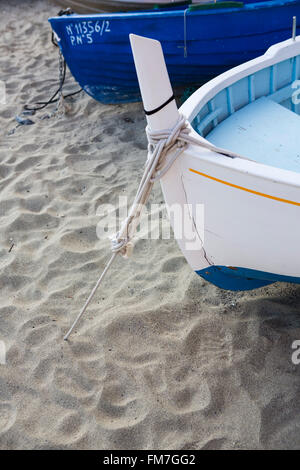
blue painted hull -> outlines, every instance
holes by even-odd
[[[161,11],[157,10],[131,13],[88,15],[75,15],[49,18],[52,28],[60,39],[59,44],[72,74],[87,93],[97,100],[106,103],[113,103],[140,100],[140,94],[129,41],[129,32],[159,40],[162,44],[167,66],[173,87],[198,84],[239,64],[263,54],[268,47],[291,36],[292,16],[300,16],[300,1],[282,1],[247,3],[241,8],[233,8],[186,11],[186,42],[184,40],[184,7]],[[186,44],[186,55],[183,51]]]
[[[245,268],[237,268],[222,266],[211,266],[202,270],[196,271],[196,273],[206,280],[220,288],[227,290],[240,291],[250,290],[258,288],[277,282],[284,282],[300,284],[300,277],[294,277],[269,273]]]

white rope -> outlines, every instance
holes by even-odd
[[[95,293],[106,274],[109,268],[113,262],[117,254],[118,253],[114,253],[110,259],[104,270],[101,275],[91,292],[83,307],[78,315],[70,328],[67,333],[64,337],[64,340],[67,340],[70,335],[77,324],[86,310]]]
[[[190,131],[189,124],[183,116],[180,116],[174,128],[158,131],[153,131],[147,126],[146,131],[148,142],[148,154],[143,175],[140,183],[133,203],[128,216],[124,221],[119,232],[112,237],[111,242],[112,257],[101,275],[82,309],[64,338],[66,341],[82,316],[93,297],[109,268],[115,259],[118,253],[127,258],[131,255],[133,247],[132,241],[139,223],[142,211],[148,200],[154,183],[158,180],[168,171],[175,161],[182,153],[189,144],[200,146],[209,150],[232,158],[243,157],[227,150],[215,146],[206,141],[202,141],[189,135]],[[172,154],[166,163],[166,156]]]

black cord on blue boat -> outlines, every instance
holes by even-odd
[[[69,7],[65,9],[61,9],[58,13],[57,16],[62,16],[66,15],[68,16],[74,14],[74,13],[71,9],[70,7]]]
[[[55,39],[54,32],[52,32],[51,36],[51,40],[52,44],[56,47],[59,47]]]
[[[55,98],[61,91],[65,81],[66,71],[66,62],[64,59],[63,66],[63,76],[62,81],[59,87],[49,100],[44,102],[43,101],[34,103],[36,104],[32,108],[29,104],[24,105],[24,110],[29,111],[33,111],[34,113],[45,108],[50,104],[57,102],[59,98]],[[75,95],[79,93],[84,90],[81,87],[80,89],[74,92],[63,95],[62,96],[64,99]],[[51,40],[53,44],[57,47],[59,47],[56,41],[55,40],[54,34],[52,32]]]
[[[34,103],[34,106],[27,104],[23,107],[24,111],[19,114],[21,115],[14,116],[19,125],[27,125],[34,124],[34,121],[25,117],[29,115],[31,116],[35,114],[35,112],[41,110],[45,108],[50,104],[55,103],[59,101],[61,97],[64,99],[75,95],[83,91],[82,87],[74,92],[63,95],[62,90],[65,81],[66,73],[66,63],[60,51],[59,65],[60,79],[60,83],[59,87],[56,91],[51,97],[48,101],[41,101]],[[73,13],[69,7],[67,10],[60,10],[57,16],[69,15]],[[59,46],[52,31],[51,40],[52,44],[56,47],[60,47]],[[17,127],[11,130],[9,134],[13,134]],[[58,93],[60,95],[57,97]]]
[[[44,102],[42,101],[37,102],[34,104],[39,106],[35,106],[31,107],[30,105],[24,105],[24,109],[30,111],[36,111],[44,109],[44,108],[50,104],[57,102],[59,98],[56,98],[57,95],[61,90],[63,86],[65,80],[66,70],[66,63],[64,60],[64,64],[63,79],[62,84],[56,91],[49,100]],[[74,92],[64,95],[62,95],[64,99],[75,95],[79,93],[84,90],[81,87],[80,89]]]
[[[40,106],[29,107],[31,106],[29,105],[24,105],[24,109],[30,111],[37,111],[43,109],[48,105],[57,101],[58,99],[59,98],[54,99],[61,90],[65,80],[66,68],[66,63],[64,60],[63,71],[63,77],[62,82],[58,89],[57,90],[48,101],[44,102],[37,102],[34,104],[38,105],[42,105]]]

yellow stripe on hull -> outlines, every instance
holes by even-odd
[[[231,187],[241,190],[263,197],[270,199],[288,204],[299,206],[300,206],[300,203],[298,202],[293,201],[281,198],[263,193],[243,187],[223,180],[217,178],[198,171],[191,168],[189,168],[189,171],[202,176]]]

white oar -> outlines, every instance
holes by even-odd
[[[179,115],[175,100],[170,98],[174,96],[170,82],[161,45],[159,41],[154,40],[132,34],[130,34],[130,41],[140,88],[143,103],[149,127],[154,131],[164,129],[172,128],[179,119]],[[164,106],[163,105],[170,100],[170,102]],[[153,114],[150,113],[156,110]],[[159,110],[162,105],[163,107]]]

